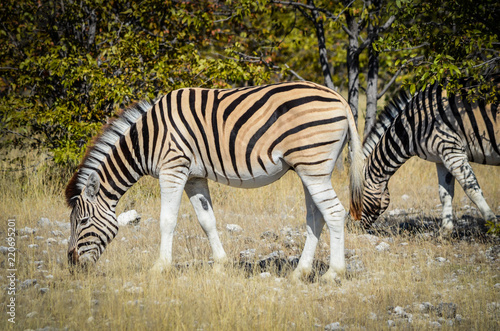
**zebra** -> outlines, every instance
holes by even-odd
[[[216,264],[221,265],[229,260],[219,239],[207,179],[236,187],[248,188],[264,186],[277,180],[290,170],[295,171],[301,179],[305,193],[307,233],[305,245],[297,266],[291,276],[297,280],[311,271],[314,253],[325,222],[330,232],[330,268],[323,277],[327,281],[337,279],[345,270],[344,245],[344,223],[347,215],[332,186],[331,177],[334,165],[350,136],[350,179],[351,209],[359,208],[363,192],[363,160],[361,143],[351,109],[341,95],[325,87],[309,82],[288,82],[276,84],[228,89],[185,88],[173,91],[161,97],[153,104],[141,101],[125,110],[96,137],[66,188],[65,194],[68,205],[71,209],[71,234],[68,250],[69,265],[85,267],[96,262],[118,231],[115,208],[121,196],[145,174],[159,179],[161,194],[160,229],[161,237],[159,258],[151,269],[159,273],[172,267],[172,245],[182,193],[185,191],[208,238]]]
[[[496,216],[486,202],[469,162],[500,166],[500,115],[497,103],[486,103],[483,98],[473,101],[467,100],[467,92],[475,83],[470,79],[466,79],[459,93],[451,95],[438,83],[434,83],[412,97],[407,92],[402,92],[385,107],[377,122],[365,138],[363,144],[363,152],[365,159],[365,189],[363,198],[362,209],[351,213],[355,219],[360,219],[363,226],[368,227],[388,208],[390,197],[387,185],[392,175],[413,155],[436,164],[439,188],[439,195],[442,206],[442,218],[440,228],[443,234],[450,233],[453,229],[452,201],[454,194],[455,178],[459,183],[467,196],[476,204],[486,221],[496,221]],[[491,79],[499,89],[500,75],[496,75]]]

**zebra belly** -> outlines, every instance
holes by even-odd
[[[291,168],[284,160],[280,159],[275,164],[271,164],[271,166],[266,165],[266,171],[259,169],[254,171],[253,175],[247,172],[237,175],[234,173],[224,175],[222,171],[216,171],[216,174],[213,173],[208,175],[208,179],[227,185],[234,187],[247,188],[255,188],[268,185],[280,179],[285,173],[291,169]]]

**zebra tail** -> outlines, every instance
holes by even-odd
[[[350,193],[351,197],[350,206],[350,214],[353,219],[360,220],[362,212],[362,204],[364,189],[364,157],[362,149],[362,145],[352,113],[348,105],[348,120],[350,140],[349,149],[351,163],[349,171],[350,179]]]

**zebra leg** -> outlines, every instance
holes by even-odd
[[[191,179],[186,183],[185,190],[196,213],[199,222],[206,234],[209,240],[212,249],[214,261],[217,263],[223,263],[227,261],[227,256],[220,241],[216,226],[216,221],[212,206],[212,204],[207,181],[206,179]]]
[[[162,272],[169,269],[172,263],[172,248],[174,232],[177,222],[178,213],[185,184],[187,180],[187,174],[178,171],[168,170],[160,173],[159,177],[161,192],[160,232],[161,232],[160,254],[159,258],[153,267],[153,272]]]
[[[306,215],[307,223],[307,235],[305,244],[297,267],[292,274],[292,278],[299,281],[301,277],[311,273],[314,254],[325,222],[322,215],[316,206],[306,186],[304,185],[305,200],[307,213]]]
[[[441,163],[436,163],[437,172],[438,176],[439,190],[439,195],[442,206],[442,213],[441,230],[445,233],[450,233],[453,229],[453,219],[452,202],[454,195],[454,189],[455,179],[445,166]]]
[[[344,240],[344,229],[345,219],[347,215],[344,208],[340,202],[331,184],[330,176],[323,176],[319,177],[309,176],[302,176],[299,174],[316,208],[321,213],[322,217],[315,216],[311,218],[313,226],[308,230],[305,248],[301,257],[297,268],[294,272],[294,278],[300,277],[303,273],[311,270],[312,260],[322,227],[323,219],[327,225],[330,232],[330,269],[323,275],[322,279],[328,282],[332,282],[337,280],[338,276],[342,275],[345,271]]]
[[[472,168],[469,163],[465,154],[457,156],[456,154],[445,160],[444,164],[449,171],[456,179],[462,187],[465,193],[480,211],[486,221],[496,221],[496,216],[492,211],[485,200],[482,192]]]

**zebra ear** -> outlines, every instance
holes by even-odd
[[[100,181],[99,177],[95,171],[94,171],[89,174],[87,181],[87,184],[85,190],[85,196],[90,200],[94,200],[100,188]]]

